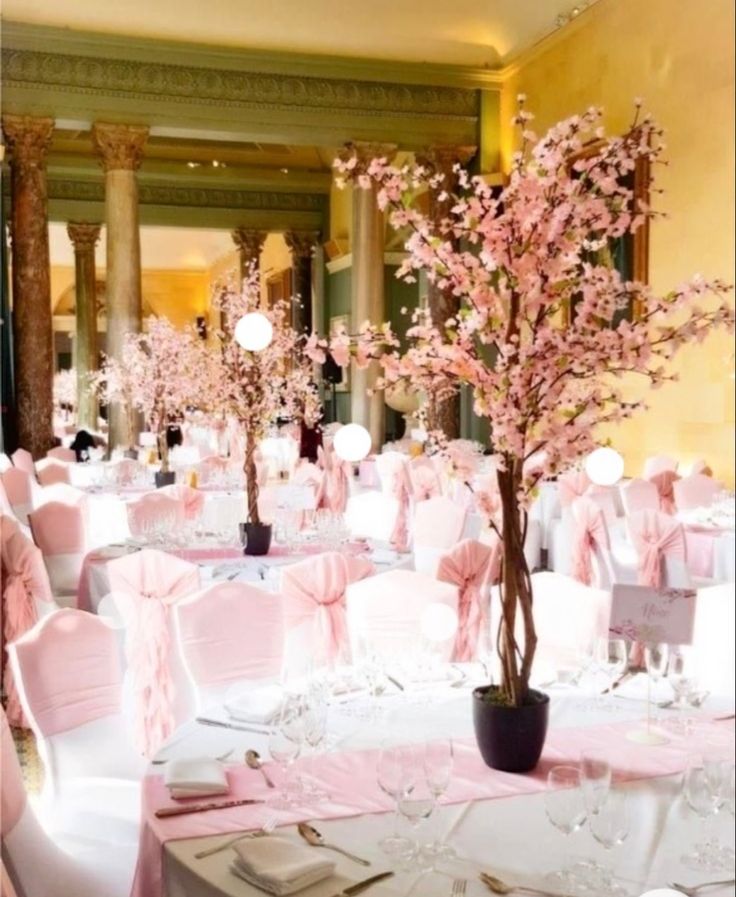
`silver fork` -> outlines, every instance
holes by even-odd
[[[201,851],[195,854],[195,858],[199,859],[211,856],[229,848],[240,840],[265,836],[271,833],[275,829],[277,822],[277,818],[273,816],[266,821],[261,829],[254,832],[250,832],[238,835],[217,846]]]
[[[467,881],[463,879],[454,879],[452,889],[450,897],[463,897],[466,893]]]

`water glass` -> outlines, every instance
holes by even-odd
[[[426,742],[424,749],[424,770],[426,782],[436,802],[445,794],[451,782],[454,766],[454,747],[451,739]],[[425,853],[435,861],[455,859],[456,851],[441,839],[437,838],[434,842],[424,848]]]
[[[388,856],[395,856],[404,855],[413,848],[411,840],[400,835],[398,831],[398,819],[400,811],[399,802],[406,794],[413,777],[416,773],[415,763],[410,750],[406,747],[392,746],[387,746],[380,751],[377,763],[377,781],[381,790],[395,801],[396,809],[394,816],[394,828],[393,833],[383,838],[378,844]]]
[[[732,793],[732,781],[733,759],[718,749],[690,757],[683,779],[683,796],[688,806],[708,828],[713,824],[720,809],[727,804]],[[696,844],[692,852],[682,857],[683,864],[702,871],[715,873],[730,870],[734,863],[734,852],[719,841],[715,832],[711,830],[705,840]]]
[[[627,793],[620,789],[611,789],[606,800],[594,815],[590,817],[590,829],[596,841],[603,846],[606,851],[610,851],[624,843],[629,834],[630,828],[630,818]],[[624,897],[629,893],[615,881],[613,870],[598,866],[599,874],[599,880],[595,888],[596,893],[601,897]]]
[[[552,825],[566,836],[580,830],[586,820],[587,812],[582,788],[581,773],[577,767],[565,766],[555,766],[548,772],[545,796],[545,808],[547,816]],[[570,862],[566,860],[561,870],[550,877],[552,886],[560,890],[573,890],[576,883],[576,877]]]
[[[605,755],[596,751],[583,751],[581,755],[580,770],[581,782],[586,809],[590,816],[597,814],[606,801],[610,792],[612,780],[612,767]]]

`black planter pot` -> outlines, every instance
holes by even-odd
[[[241,543],[244,545],[244,554],[253,556],[266,555],[270,547],[272,535],[272,524],[267,524],[239,523]]]
[[[160,488],[164,486],[173,485],[175,482],[176,475],[175,471],[164,472],[158,471],[155,474],[155,482],[156,488]]]
[[[529,690],[530,703],[518,708],[492,704],[485,699],[486,694],[493,686],[485,686],[475,690],[472,697],[475,734],[483,760],[491,768],[506,772],[519,773],[529,772],[537,766],[544,746],[548,726],[549,696],[537,691]]]

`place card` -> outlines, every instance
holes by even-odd
[[[672,588],[658,589],[637,585],[615,584],[612,590],[612,596],[609,632],[610,637],[646,643],[664,643],[672,645],[687,645],[692,643],[697,595],[694,589],[676,589]]]

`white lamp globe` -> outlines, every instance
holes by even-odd
[[[618,452],[609,447],[600,447],[592,452],[587,458],[585,464],[585,469],[590,479],[594,484],[602,486],[613,486],[622,478],[624,471],[624,459]]]
[[[255,352],[262,351],[271,343],[273,336],[273,328],[269,319],[263,314],[259,312],[250,312],[240,318],[235,326],[234,335],[236,342],[244,349]]]
[[[458,616],[454,609],[445,604],[436,602],[429,605],[423,613],[420,622],[421,634],[429,641],[435,643],[447,642],[454,637],[458,627]]]
[[[333,447],[338,457],[344,461],[355,463],[364,459],[371,452],[371,434],[361,425],[353,423],[343,426],[334,434]]]

